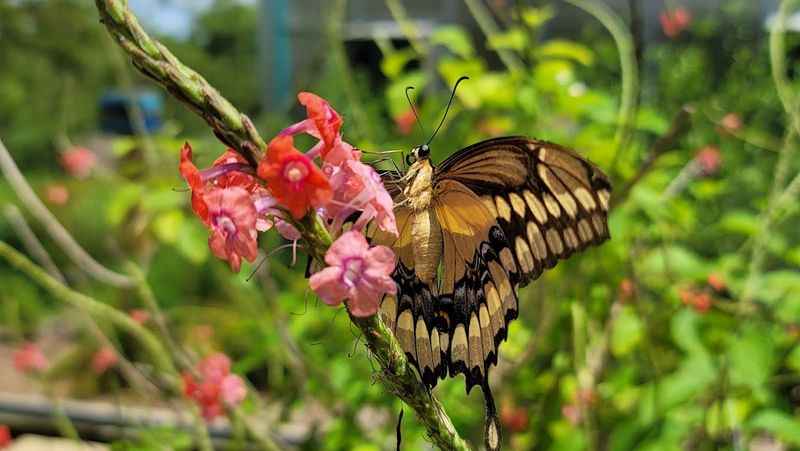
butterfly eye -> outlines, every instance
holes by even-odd
[[[406,154],[405,160],[406,164],[410,166],[411,165],[416,162],[416,156],[412,154],[408,154],[407,156]]]

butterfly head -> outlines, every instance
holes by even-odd
[[[427,144],[423,144],[412,149],[410,154],[406,156],[406,164],[411,165],[419,161],[428,160],[430,156],[430,149]]]

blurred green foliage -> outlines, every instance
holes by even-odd
[[[788,125],[770,74],[768,43],[754,1],[731,0],[713,14],[697,14],[690,29],[673,41],[663,38],[640,42],[642,86],[632,143],[617,154],[614,144],[619,96],[618,56],[606,31],[586,16],[571,33],[550,33],[547,27],[567,8],[558,2],[540,2],[547,6],[494,11],[509,24],[502,33],[485,38],[457,25],[437,28],[423,54],[380,41],[382,85],[374,86],[334,53],[322,69],[315,89],[345,115],[345,137],[365,149],[407,149],[425,139],[415,128],[403,134],[402,119],[409,111],[403,88],[415,85],[423,124],[429,133],[438,120],[447,95],[443,87],[468,74],[445,127],[432,146],[435,162],[477,140],[504,134],[527,134],[574,147],[610,173],[618,190],[640,170],[654,141],[666,132],[681,106],[690,103],[695,111],[688,135],[665,153],[610,217],[613,240],[561,264],[521,293],[521,318],[514,322],[493,380],[509,449],[607,450],[744,449],[759,440],[778,440],[789,449],[800,448],[800,247],[796,197],[767,234],[765,266],[753,275],[754,297],[743,301],[754,243],[763,223],[779,150],[797,141],[784,138]],[[303,423],[309,428],[300,449],[392,449],[399,404],[370,379],[374,368],[344,314],[320,304],[306,288],[302,260],[293,267],[291,249],[274,254],[251,281],[248,266],[237,276],[209,254],[204,227],[191,215],[177,170],[177,150],[190,137],[201,167],[223,151],[199,120],[172,103],[167,116],[176,125],[155,139],[160,163],[144,171],[137,139],[117,139],[105,169],[86,182],[34,171],[33,181],[40,190],[56,179],[72,193],[68,205],[51,207],[82,244],[103,261],[137,260],[147,266],[149,279],[178,339],[196,356],[220,349],[234,358],[234,367],[278,406],[280,421]],[[0,73],[0,134],[18,158],[48,168],[46,156],[59,133],[86,133],[96,125],[95,102],[100,92],[115,80],[108,42],[88,2],[0,2],[0,54],[9,69]],[[223,0],[201,17],[188,40],[168,42],[178,56],[205,76],[249,115],[260,113],[255,11],[251,7]],[[34,337],[58,311],[54,303],[22,277],[0,263],[0,324],[16,338]],[[461,378],[445,381],[436,389],[459,430],[474,443],[480,443],[483,408],[479,393],[465,395]],[[74,286],[124,310],[141,307],[136,296],[102,287],[86,278],[45,238],[45,243]],[[702,147],[718,147],[722,161],[714,176],[694,178],[673,196],[664,193]],[[185,435],[156,430],[115,446],[120,449],[150,449],[148,444],[171,441],[177,449],[188,447]],[[404,449],[421,449],[424,431],[409,414],[403,422]],[[524,64],[522,71],[509,71],[492,54],[497,49],[511,50]],[[260,119],[266,138],[297,117]],[[710,309],[692,308],[688,292],[710,295]],[[0,221],[0,239],[19,244],[9,227]],[[719,123],[732,112],[742,125],[728,129]],[[267,253],[282,243],[272,236],[261,243]],[[715,290],[708,281],[711,274],[724,282],[726,290]],[[798,35],[789,33],[787,49],[797,49]],[[88,331],[76,330],[77,341],[91,342]],[[800,170],[796,157],[789,162],[790,178]],[[9,190],[0,184],[0,200],[12,200]],[[94,389],[107,393],[112,383],[105,381]],[[793,77],[797,60],[788,60]],[[344,51],[335,41],[331,52]]]

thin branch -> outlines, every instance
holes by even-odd
[[[62,283],[66,280],[61,272],[55,264],[51,257],[28,224],[21,212],[14,204],[8,204],[4,210],[4,214],[9,223],[19,237],[25,248],[52,277]]]
[[[45,229],[48,234],[70,258],[73,262],[90,275],[100,281],[116,287],[125,288],[133,286],[134,282],[130,277],[113,271],[100,264],[84,250],[58,221],[40,200],[19,170],[11,155],[0,139],[0,169],[23,205]]]
[[[631,33],[621,18],[610,8],[602,2],[594,0],[564,0],[567,2],[583,10],[597,19],[611,34],[618,49],[622,76],[622,90],[617,132],[615,138],[616,148],[613,167],[618,160],[622,149],[628,144],[631,132],[637,113],[637,101],[639,86],[639,75],[636,60],[636,51]]]
[[[408,40],[414,51],[421,55],[427,54],[428,48],[425,42],[421,40],[419,31],[415,23],[409,19],[406,10],[401,1],[397,0],[385,0],[386,5],[390,12],[393,18],[398,24],[402,32]]]
[[[142,345],[159,373],[168,376],[176,376],[178,373],[158,339],[149,331],[121,312],[88,296],[73,290],[67,287],[49,275],[41,268],[25,256],[4,242],[0,240],[0,258],[4,259],[14,267],[27,275],[43,288],[49,292],[53,297],[93,316],[105,320],[136,338]]]
[[[155,81],[206,121],[220,140],[225,144],[235,149],[253,165],[256,165],[265,146],[265,142],[257,132],[251,120],[237,109],[202,77],[197,72],[186,66],[163,45],[149,36],[140,25],[137,18],[128,7],[126,0],[95,0],[102,22],[120,47],[128,53],[133,63],[142,73]]]
[[[637,171],[625,184],[612,198],[612,208],[616,207],[622,204],[628,197],[633,188],[652,170],[658,160],[666,153],[675,147],[675,146],[689,131],[691,124],[691,119],[695,109],[688,106],[684,106],[673,119],[670,129],[662,136],[655,141],[650,149],[646,158]]]
[[[483,33],[488,39],[497,34],[501,31],[493,18],[491,13],[482,2],[475,0],[464,0],[467,7]],[[515,53],[505,49],[498,49],[497,52],[504,65],[512,72],[517,72],[524,69],[524,65]]]

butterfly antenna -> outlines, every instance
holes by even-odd
[[[426,134],[421,122],[419,115],[414,103],[410,98],[409,91],[416,89],[412,86],[405,87],[405,95],[412,111],[416,119],[416,122],[419,127],[421,131],[423,136]]]
[[[461,82],[470,78],[466,76],[462,76],[456,81],[446,108],[440,123],[436,129],[431,137],[425,145],[429,145],[433,140],[440,130],[444,123],[453,101],[458,87]]]

